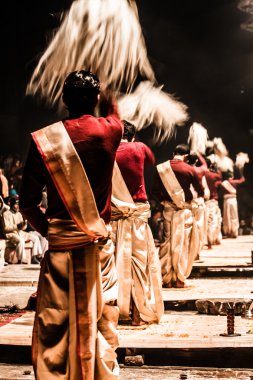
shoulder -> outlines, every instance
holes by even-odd
[[[138,149],[148,154],[149,155],[153,155],[153,152],[152,151],[145,143],[141,142],[134,142],[134,143]]]

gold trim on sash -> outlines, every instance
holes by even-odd
[[[157,169],[160,177],[165,188],[171,198],[178,208],[183,209],[185,206],[185,197],[184,192],[175,175],[175,174],[172,169],[170,164],[170,160],[167,161],[161,164],[157,165]]]
[[[31,134],[41,154],[45,164],[66,207],[71,217],[80,229],[86,234],[90,236],[95,240],[102,237],[107,237],[108,233],[104,221],[100,218],[92,190],[84,168],[71,140],[62,122],[58,122]]]

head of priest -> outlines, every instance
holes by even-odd
[[[96,75],[88,71],[84,70],[76,71],[70,73],[65,80],[63,87],[62,94],[62,99],[69,113],[70,117],[77,118],[85,114],[89,114],[93,115],[97,104],[99,99],[100,89],[100,84],[99,80]]]

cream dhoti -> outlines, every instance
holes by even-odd
[[[220,244],[221,242],[222,237],[221,230],[221,212],[218,204],[218,200],[213,199],[206,201],[207,217],[207,241],[209,245]]]
[[[193,216],[193,222],[198,232],[198,235],[196,235],[196,239],[198,238],[199,241],[196,256],[199,256],[199,254],[201,250],[205,244],[207,240],[207,219],[206,206],[203,198],[198,197],[198,198],[193,199],[191,203],[191,207]],[[197,246],[197,241],[196,244]]]
[[[193,263],[194,260],[198,251],[199,245],[198,228],[193,222],[193,218],[190,204],[185,203],[185,207],[180,209],[173,203],[164,201],[164,208],[163,212],[164,224],[164,242],[160,245],[159,255],[161,264],[163,284],[166,285],[170,283],[174,283],[178,278],[181,282],[185,282],[186,278],[190,275]]]
[[[238,235],[239,223],[238,210],[237,199],[236,194],[226,194],[225,196],[224,194],[223,213],[223,230],[224,234],[230,237],[237,237]]]
[[[115,242],[115,253],[119,287],[118,302],[121,318],[130,319],[131,305],[131,298],[132,298],[139,312],[142,319],[147,322],[159,322],[164,310],[162,295],[161,271],[158,254],[155,246],[153,237],[148,223],[148,219],[150,215],[150,207],[148,203],[135,203],[133,208],[128,208],[127,203],[121,202],[121,206],[112,206],[112,238]]]
[[[38,292],[38,301],[36,317],[33,334],[33,362],[38,380],[69,379],[67,380],[118,379],[118,368],[115,351],[118,345],[116,330],[118,318],[118,308],[107,303],[116,299],[117,291],[114,266],[110,264],[113,257],[113,248],[111,240],[100,241],[96,244],[91,242],[91,238],[78,229],[71,220],[61,220],[53,219],[49,227],[49,250],[45,255],[41,271]],[[107,296],[103,298],[103,287]]]

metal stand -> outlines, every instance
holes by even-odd
[[[227,309],[227,333],[220,334],[220,336],[229,337],[234,337],[241,336],[241,334],[236,333],[235,334],[234,329],[235,311],[234,308],[231,308]]]

